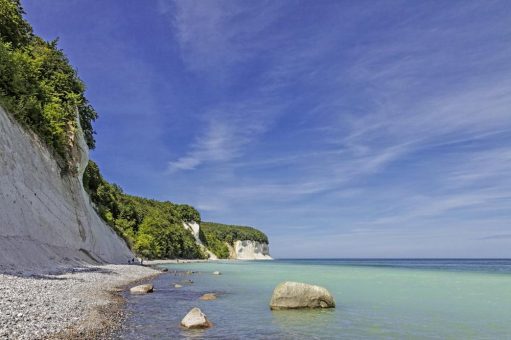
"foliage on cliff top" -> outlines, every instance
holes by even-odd
[[[16,120],[33,131],[58,155],[69,164],[71,146],[75,137],[77,126],[77,114],[88,146],[92,149],[95,145],[93,134],[92,122],[97,118],[97,114],[87,100],[85,96],[85,87],[63,52],[57,46],[57,40],[47,42],[33,34],[31,26],[23,17],[24,12],[18,0],[0,0],[0,104],[14,116]]]
[[[220,259],[226,259],[230,258],[230,254],[229,249],[226,242],[218,238],[217,234],[209,228],[204,229],[202,225],[201,226],[199,236],[203,244]]]
[[[268,243],[268,237],[261,231],[251,227],[243,226],[231,225],[209,222],[202,222],[201,225],[200,237],[203,244],[219,258],[229,258],[229,250],[226,244],[234,245],[234,241],[239,240],[251,240],[263,243]]]
[[[90,160],[83,177],[84,188],[88,192],[100,215],[118,234],[124,238],[135,252],[147,258],[204,258],[202,251],[196,243],[192,234],[182,226],[182,222],[195,221],[200,222],[200,213],[189,205],[179,205],[168,201],[163,202],[125,194],[119,186],[107,182],[102,176],[96,163]]]
[[[268,243],[268,237],[264,233],[259,230],[252,227],[244,226],[233,225],[229,225],[211,222],[201,222],[201,228],[202,232],[206,238],[206,242],[208,237],[208,236],[212,236],[221,241],[226,242],[232,245],[237,240],[250,240],[259,242],[264,243]]]

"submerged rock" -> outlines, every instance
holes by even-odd
[[[186,316],[182,319],[181,324],[183,326],[190,329],[195,328],[208,328],[212,326],[212,325],[205,315],[199,308],[195,307],[195,308],[191,309]]]
[[[192,280],[182,280],[178,282],[177,283],[177,284],[184,285],[191,285],[195,282]]]
[[[200,298],[200,300],[209,301],[218,299],[217,298],[217,297],[215,293],[207,293],[203,295]]]
[[[215,271],[211,274],[216,275],[221,275],[221,272],[217,271]]]
[[[307,308],[335,308],[335,302],[332,296],[328,290],[319,286],[296,282],[283,282],[276,287],[273,293],[270,303],[270,308],[273,310]]]
[[[153,292],[153,285],[151,284],[143,284],[145,285],[141,285],[133,287],[130,289],[130,293],[135,294],[144,294]]]

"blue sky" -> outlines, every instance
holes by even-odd
[[[60,38],[60,44],[88,87],[87,96],[101,116],[96,125],[97,148],[92,154],[108,180],[120,184],[126,192],[153,198],[191,204],[199,209],[204,220],[256,226],[268,233],[274,257],[511,257],[511,1],[134,1],[22,0],[27,16],[37,33],[47,39]]]

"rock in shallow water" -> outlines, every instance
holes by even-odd
[[[130,293],[135,294],[144,294],[153,292],[153,285],[151,284],[144,284],[146,285],[141,285],[133,287],[130,289]]]
[[[201,328],[208,328],[212,326],[211,322],[208,320],[206,316],[199,308],[195,307],[196,308],[191,309],[186,316],[182,319],[181,324],[183,326],[190,329]]]
[[[200,297],[200,301],[201,300],[207,301],[216,300],[217,297],[216,294],[212,293],[207,293],[203,295]]]
[[[273,310],[289,309],[308,308],[335,308],[335,302],[332,296],[328,290],[319,286],[296,282],[283,282],[276,287],[273,293],[270,303],[270,308]]]

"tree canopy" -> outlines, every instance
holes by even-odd
[[[205,256],[190,231],[184,228],[182,223],[191,221],[200,222],[200,215],[198,211],[189,205],[181,205],[170,202],[163,202],[125,194],[118,185],[108,183],[102,176],[96,163],[90,160],[83,177],[84,187],[102,218],[122,237],[124,238],[135,252],[147,258],[204,258]]]
[[[33,131],[53,152],[63,170],[73,170],[72,149],[76,142],[77,133],[81,126],[88,148],[95,148],[94,132],[92,124],[98,115],[85,96],[85,86],[61,49],[58,48],[58,39],[46,41],[34,34],[31,26],[23,17],[24,12],[19,0],[0,0],[0,105],[5,109],[23,126]],[[100,215],[128,244],[135,252],[148,258],[205,258],[202,250],[196,243],[193,234],[182,226],[183,222],[200,222],[201,217],[198,211],[191,206],[159,201],[125,194],[119,186],[107,182],[102,176],[97,165],[90,161],[83,175],[83,185]],[[267,243],[267,236],[252,228],[207,223],[203,226],[204,232],[200,235],[211,248],[222,257],[228,257],[229,253],[225,242],[231,243],[235,240],[252,239]]]
[[[31,26],[23,17],[24,12],[18,0],[0,0],[0,104],[13,115],[16,120],[33,131],[60,157],[67,162],[63,162],[64,166],[70,166],[70,151],[75,139],[79,121],[87,144],[91,149],[95,147],[94,133],[92,122],[98,117],[96,112],[85,97],[85,86],[63,52],[57,47],[58,39],[48,42],[33,34]]]
[[[201,222],[201,232],[200,234],[201,240],[204,244],[209,249],[219,258],[229,258],[229,250],[226,244],[234,245],[235,240],[250,240],[268,244],[268,237],[262,232],[254,228],[245,226],[229,225],[211,222]]]

